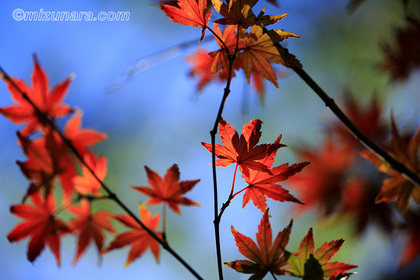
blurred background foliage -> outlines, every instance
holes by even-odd
[[[107,132],[109,140],[96,146],[95,150],[106,155],[109,163],[106,181],[133,210],[146,198],[130,189],[129,185],[147,185],[144,164],[163,175],[174,162],[179,165],[182,180],[202,179],[188,196],[203,205],[198,208],[182,208],[182,217],[172,213],[168,214],[168,239],[176,250],[206,279],[217,279],[214,243],[210,155],[199,142],[210,142],[210,133],[224,89],[224,84],[211,84],[198,93],[195,79],[188,76],[190,66],[184,60],[196,47],[179,48],[148,60],[152,64],[126,79],[124,74],[140,59],[185,42],[199,38],[200,30],[172,23],[160,10],[156,1],[26,1],[0,1],[0,64],[11,76],[20,77],[29,83],[33,65],[32,54],[36,53],[41,64],[49,75],[51,87],[72,73],[76,74],[65,102],[84,111],[83,126]],[[348,8],[349,0],[302,1],[279,0],[277,7],[264,1],[257,4],[254,10],[268,6],[267,14],[289,14],[274,27],[301,35],[301,39],[289,39],[285,45],[302,63],[305,69],[333,99],[343,105],[344,91],[350,91],[358,102],[366,106],[374,95],[383,103],[383,116],[388,121],[392,109],[400,128],[412,128],[420,124],[420,81],[418,68],[403,81],[392,81],[389,74],[380,71],[380,64],[386,57],[380,46],[386,42],[394,44],[396,29],[404,26],[406,12],[400,0],[366,0],[350,12]],[[16,142],[17,127],[2,117],[0,121],[0,184],[1,190],[0,273],[4,279],[124,279],[192,279],[188,272],[163,250],[160,264],[156,264],[150,252],[123,270],[128,248],[107,254],[100,263],[92,247],[74,268],[70,263],[75,253],[74,237],[65,237],[62,248],[62,267],[58,269],[52,255],[47,248],[33,265],[25,259],[26,243],[10,244],[5,237],[18,220],[9,213],[9,206],[20,201],[28,185],[14,161],[25,159]],[[251,119],[258,118],[263,121],[261,143],[273,142],[279,134],[283,134],[283,142],[289,146],[278,151],[277,163],[300,161],[295,150],[304,147],[318,149],[325,137],[325,131],[335,118],[310,89],[290,70],[277,66],[280,78],[278,90],[268,82],[263,102],[247,85],[242,72],[234,79],[223,117],[238,130]],[[314,208],[300,214],[288,203],[269,202],[272,226],[275,232],[284,228],[293,217],[294,223],[289,251],[296,251],[308,228],[313,226],[316,246],[320,246],[323,242],[343,238],[347,240],[334,260],[359,265],[355,279],[418,279],[419,259],[402,271],[398,271],[398,258],[404,244],[404,237],[394,233],[390,235],[371,225],[359,236],[354,235],[354,225],[350,219],[325,218]],[[230,224],[243,234],[253,237],[263,214],[251,204],[242,210],[240,197],[227,209],[221,224],[223,261],[242,259],[234,243],[230,230]],[[41,22],[12,20],[12,11],[17,8],[32,11],[103,11],[130,11],[129,22]],[[225,201],[230,189],[234,168],[218,169],[221,202]],[[5,85],[0,83],[0,107],[8,106],[11,102]],[[245,279],[249,278],[226,267],[225,279]],[[408,1],[408,11],[420,17],[420,2]],[[216,45],[209,34],[200,47],[215,51]],[[110,204],[103,204],[104,208],[120,211]],[[160,207],[149,207],[154,212],[160,211]],[[239,177],[236,185],[245,184]]]

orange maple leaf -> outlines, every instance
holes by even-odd
[[[73,181],[74,187],[76,191],[82,194],[87,194],[95,196],[99,196],[99,192],[101,187],[101,183],[96,179],[86,166],[82,165],[82,176],[74,176]],[[102,155],[98,157],[92,152],[87,152],[84,157],[84,160],[86,163],[92,170],[98,178],[102,181],[105,179],[107,171],[107,163],[106,156]]]
[[[240,36],[241,41],[244,45],[241,51],[238,55],[238,59],[242,59],[241,63],[247,78],[248,84],[250,81],[250,75],[252,72],[256,72],[260,74],[265,78],[271,82],[278,88],[277,78],[270,62],[286,64],[282,55],[274,44],[289,38],[299,38],[299,36],[295,34],[281,30],[271,30],[267,33],[263,34],[263,28],[257,25],[253,25],[249,34],[245,29],[241,29]]]
[[[44,200],[38,192],[30,196],[34,205],[24,204],[10,206],[10,212],[25,220],[18,224],[12,231],[8,233],[7,237],[10,242],[16,242],[30,236],[30,240],[28,245],[27,256],[28,260],[32,262],[38,257],[45,247],[46,243],[49,246],[56,259],[58,267],[61,265],[60,256],[60,239],[62,235],[70,233],[71,231],[67,225],[56,217],[55,214],[56,209],[54,197],[50,195]]]
[[[228,25],[239,25],[245,28],[247,28],[255,23],[256,19],[256,15],[252,12],[252,8],[259,0],[234,0],[228,1],[227,0],[228,4],[226,4],[220,0],[212,0],[213,5],[216,11],[224,17],[224,18],[216,20],[217,23]]]
[[[125,265],[126,268],[131,262],[140,257],[149,247],[157,262],[159,261],[160,244],[150,235],[131,217],[127,215],[116,215],[114,218],[132,230],[117,235],[115,239],[107,248],[103,250],[101,254],[104,254],[112,250],[131,245],[131,247]],[[143,224],[151,231],[156,231],[159,223],[159,213],[152,217],[151,213],[147,209],[146,207],[140,204],[139,207],[140,218]],[[161,233],[155,233],[159,238],[163,238]]]
[[[104,231],[115,232],[111,222],[110,223],[109,218],[113,216],[111,213],[104,211],[100,211],[92,214],[90,204],[87,199],[82,199],[80,206],[71,205],[68,210],[77,216],[69,222],[70,227],[72,228],[73,232],[78,234],[77,251],[72,264],[76,264],[80,258],[86,250],[90,243],[90,242],[94,242],[99,253],[100,253],[103,248],[104,244]]]
[[[154,204],[167,203],[174,212],[181,214],[181,212],[178,205],[199,206],[201,205],[183,196],[182,195],[190,191],[200,180],[183,181],[179,181],[180,174],[178,166],[175,164],[170,168],[169,168],[163,178],[156,172],[145,166],[146,173],[148,178],[148,182],[151,186],[151,188],[144,186],[130,186],[134,189],[151,198],[145,203],[156,205]]]
[[[219,27],[215,22],[213,28],[215,34],[214,36],[218,45],[221,48],[217,51],[211,52],[208,54],[213,58],[213,62],[211,68],[211,73],[213,74],[219,72],[226,79],[228,76],[228,68],[229,63],[227,55],[227,51],[225,47],[227,47],[230,54],[233,54],[235,50],[237,44],[236,33],[237,28],[234,26],[227,26],[222,32]],[[233,69],[239,69],[237,64],[237,60],[235,60]],[[231,75],[234,76],[234,71]],[[221,39],[223,43],[218,40]]]
[[[414,197],[415,202],[420,203],[420,188],[409,181],[399,172],[391,168],[389,164],[381,159],[375,154],[367,150],[361,152],[361,155],[372,162],[378,169],[381,172],[389,174],[391,177],[384,180],[380,192],[376,198],[376,203],[385,202],[391,202],[397,200],[397,207],[404,213],[406,213],[411,197]],[[420,161],[419,157],[420,139],[420,126],[410,140],[408,141],[401,136],[395,123],[393,116],[391,116],[392,134],[392,149],[390,152],[392,156],[416,174],[420,174]]]
[[[26,94],[31,101],[38,107],[43,114],[53,119],[66,116],[73,111],[68,105],[62,103],[71,81],[70,77],[58,84],[51,90],[50,89],[48,83],[48,76],[39,64],[35,55],[34,56],[34,67],[32,75],[32,88],[27,85],[22,79],[10,78],[18,87],[22,92]],[[6,108],[0,108],[0,113],[2,114],[14,123],[19,124],[27,123],[26,127],[21,131],[22,135],[26,136],[40,129],[44,129],[46,125],[41,117],[37,114],[32,106],[12,84],[6,80],[12,99],[18,104],[10,106]]]
[[[212,13],[212,11],[206,12],[207,8],[207,0],[178,0],[177,6],[161,4],[161,8],[172,21],[185,25],[202,28],[202,34],[199,42],[203,41],[206,29]]]
[[[312,228],[310,228],[307,234],[301,243],[298,252],[289,256],[288,261],[290,268],[287,269],[287,273],[293,276],[299,277],[303,277],[303,279],[325,279],[326,277],[332,280],[337,278],[335,277],[347,271],[359,267],[356,265],[352,265],[343,263],[335,262],[330,263],[331,258],[337,253],[344,241],[343,239],[333,241],[329,242],[325,242],[322,246],[315,251],[315,248]]]
[[[261,136],[261,131],[260,131],[262,122],[261,120],[255,119],[244,125],[240,137],[233,127],[222,119],[219,124],[219,132],[223,145],[216,144],[215,155],[219,158],[216,162],[216,166],[225,167],[235,163],[240,167],[241,173],[249,176],[249,169],[260,170],[260,171],[269,172],[270,167],[260,161],[267,157],[274,158],[277,150],[286,145],[280,144],[281,134],[273,144],[263,144],[257,145]],[[202,142],[202,145],[212,154],[212,145]]]
[[[212,0],[213,5],[216,11],[224,17],[215,21],[220,24],[229,25],[239,25],[246,28],[255,24],[262,26],[267,26],[276,23],[285,17],[288,14],[278,15],[276,16],[264,15],[266,9],[263,9],[257,17],[253,12],[252,9],[259,0],[234,0],[228,1],[227,0],[228,4],[226,4],[220,0]]]
[[[285,275],[285,270],[281,268],[287,264],[287,252],[285,255],[285,248],[288,243],[292,227],[292,222],[284,230],[279,232],[273,243],[272,238],[272,231],[268,216],[268,208],[264,214],[260,224],[258,227],[258,233],[256,234],[257,244],[251,238],[244,235],[235,230],[233,226],[231,228],[239,252],[250,260],[238,260],[225,263],[227,266],[232,268],[241,273],[253,274],[250,279],[257,280],[263,279],[265,275],[269,272],[273,275]]]

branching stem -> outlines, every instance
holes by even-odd
[[[226,51],[228,56],[230,55],[229,50],[229,49],[226,45],[224,41],[214,32],[215,31],[210,28],[211,27],[206,26],[206,27],[214,36],[222,45],[223,47]],[[229,80],[228,83],[230,82]]]
[[[221,220],[223,214],[226,209],[230,204],[230,203],[232,200],[236,195],[237,194],[233,195],[233,194],[236,178],[237,171],[238,167],[238,164],[236,164],[235,170],[233,178],[232,186],[231,191],[228,198],[226,202],[222,204],[222,206],[218,215],[218,219]]]
[[[214,221],[215,237],[217,260],[219,276],[219,280],[223,280],[223,266],[221,250],[220,237],[220,229],[219,231],[220,223],[219,211],[218,200],[218,193],[217,182],[216,167],[215,144],[215,138],[217,134],[217,129],[222,116],[222,114],[226,100],[229,95],[233,69],[233,63],[236,58],[236,54],[230,55],[228,49],[226,48],[228,55],[228,61],[229,65],[228,72],[227,82],[219,109],[216,118],[213,128],[210,132],[211,137],[212,151],[212,166],[214,197]]]
[[[231,191],[229,195],[229,199],[231,199],[234,191],[235,181],[236,183],[236,176],[239,164],[237,163],[235,167],[235,169],[233,179]]]

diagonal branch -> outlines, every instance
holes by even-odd
[[[290,68],[318,95],[325,104],[336,116],[355,138],[369,150],[376,154],[380,158],[384,161],[388,162],[392,168],[402,174],[405,178],[418,187],[420,187],[420,177],[377,145],[358,129],[355,125],[344,113],[335,102],[301,67],[294,65],[286,65],[286,67]],[[280,53],[289,54],[287,49],[282,47],[278,42],[276,45]],[[268,32],[265,28],[263,32]]]
[[[38,116],[54,130],[73,153],[81,163],[84,167],[85,166],[92,175],[100,184],[104,191],[107,193],[108,197],[112,200],[140,225],[149,235],[153,238],[166,250],[174,257],[198,279],[201,280],[203,279],[188,263],[171,248],[167,241],[161,239],[151,230],[145,225],[141,221],[111,190],[95,173],[85,161],[81,155],[77,150],[73,144],[71,140],[64,136],[64,135],[54,121],[52,120],[36,106],[26,93],[22,91],[4,70],[0,66],[0,78],[2,78],[9,82],[22,96],[33,108]]]

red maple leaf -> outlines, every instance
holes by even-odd
[[[184,181],[179,181],[180,174],[178,166],[175,164],[170,168],[169,168],[163,178],[156,172],[145,166],[146,173],[148,178],[148,182],[151,186],[151,188],[144,186],[132,186],[132,188],[152,198],[145,203],[156,205],[154,204],[167,203],[174,212],[181,214],[181,212],[178,205],[200,206],[200,204],[182,196],[184,194],[192,189],[200,180]]]
[[[240,166],[240,170],[244,175],[249,176],[249,169],[259,170],[260,171],[269,172],[270,167],[260,161],[267,157],[274,158],[276,151],[281,147],[286,146],[280,143],[281,136],[272,144],[263,144],[257,145],[261,136],[261,130],[260,132],[262,121],[257,119],[251,121],[243,126],[242,132],[240,137],[233,127],[222,119],[219,124],[219,132],[223,145],[216,144],[215,149],[215,155],[219,158],[216,162],[216,166],[225,167],[235,163]],[[202,142],[202,145],[212,154],[212,145]]]
[[[192,68],[189,73],[190,76],[198,76],[199,81],[197,88],[198,90],[202,90],[207,84],[213,80],[222,80],[219,75],[213,75],[210,71],[214,60],[208,53],[205,49],[198,49],[196,52],[186,57],[186,61],[191,64],[192,64]]]
[[[348,181],[343,189],[341,208],[339,212],[338,220],[344,217],[350,217],[350,219],[354,224],[353,228],[356,234],[361,235],[366,230],[370,224],[375,224],[386,233],[391,233],[395,226],[396,221],[395,212],[389,204],[383,203],[375,203],[375,198],[381,185],[381,178],[378,176],[364,176],[361,174],[357,174],[357,177],[353,178]]]
[[[30,186],[24,199],[30,195],[41,190],[44,192],[44,197],[48,196],[55,184],[55,179],[58,175],[65,195],[68,198],[74,190],[70,180],[76,175],[76,171],[72,161],[69,157],[69,150],[63,143],[54,130],[50,129],[44,133],[46,134],[33,140],[18,133],[19,144],[28,158],[25,162],[17,161],[17,163],[26,177],[31,180]]]
[[[407,232],[405,234],[405,243],[399,257],[399,269],[403,269],[407,267],[411,263],[420,255],[420,238],[419,240],[420,232],[420,213],[418,212],[410,211],[405,215],[405,219],[407,224],[402,227],[406,227]]]
[[[277,184],[278,183],[286,180],[291,176],[301,171],[305,166],[309,165],[309,162],[305,162],[301,163],[290,165],[287,163],[270,169],[270,173],[257,170],[250,169],[249,175],[242,175],[248,185],[245,189],[245,193],[243,199],[243,208],[247,205],[250,200],[252,200],[255,206],[263,212],[265,212],[267,207],[266,199],[267,197],[280,202],[286,201],[290,201],[302,204],[299,200],[290,194],[288,190],[284,189],[282,186]]]
[[[321,279],[328,278],[332,280],[337,278],[335,277],[347,271],[358,267],[359,266],[336,262],[329,262],[333,256],[337,253],[344,241],[343,239],[333,241],[329,242],[325,242],[322,246],[315,251],[315,247],[314,242],[312,228],[310,228],[307,234],[301,243],[298,252],[289,256],[288,263],[291,268],[287,268],[287,273],[293,276],[306,278],[309,279]],[[310,273],[312,277],[308,277]]]
[[[53,154],[46,148],[47,144],[46,137],[40,137],[32,141],[28,137],[22,136],[19,131],[17,134],[19,140],[18,143],[22,147],[23,151],[28,158],[25,162],[17,161],[17,163],[21,169],[22,172],[31,182],[30,186],[25,196],[24,201],[29,196],[43,189],[46,197],[50,193],[54,185],[54,181],[56,174],[56,169],[53,163],[52,156]]]
[[[127,215],[116,215],[114,218],[132,230],[117,235],[115,239],[107,248],[103,250],[101,254],[104,254],[112,250],[121,248],[127,246],[131,246],[125,265],[126,268],[133,260],[139,258],[149,247],[157,262],[159,261],[160,244],[150,235],[131,217]],[[140,218],[143,224],[151,231],[156,231],[159,223],[159,213],[152,217],[151,213],[147,209],[146,207],[140,204],[139,208]],[[161,233],[155,233],[159,238],[163,238]]]
[[[92,214],[90,204],[87,199],[82,199],[80,206],[71,205],[68,210],[77,216],[69,222],[70,227],[72,228],[73,232],[78,234],[77,251],[74,259],[72,264],[76,264],[87,248],[91,242],[94,242],[99,253],[103,249],[104,243],[104,231],[114,232],[114,229],[109,219],[109,218],[113,216],[111,213],[104,211],[100,211]]]
[[[353,150],[343,146],[331,138],[327,138],[321,147],[314,150],[307,148],[298,150],[299,157],[303,160],[311,162],[311,165],[302,172],[289,179],[289,188],[297,191],[302,202],[309,206],[317,206],[325,211],[326,216],[337,210],[343,195],[343,190],[346,185],[346,173],[353,164],[356,155]]]
[[[382,119],[382,106],[381,102],[377,96],[375,96],[371,99],[369,105],[363,108],[358,101],[350,91],[346,91],[344,94],[343,110],[349,118],[361,132],[367,136],[368,138],[377,143],[383,143],[386,138],[388,127]],[[350,148],[354,148],[358,153],[362,146],[360,143],[341,122],[334,122],[331,127],[332,131],[338,135],[339,141]]]
[[[420,188],[409,181],[399,172],[391,168],[389,164],[381,159],[375,154],[367,150],[361,152],[361,155],[372,162],[378,169],[381,172],[389,174],[391,177],[384,180],[380,192],[376,198],[376,203],[385,202],[391,202],[397,200],[397,206],[404,214],[407,210],[411,198],[412,196],[417,203],[420,203]],[[420,161],[419,157],[420,139],[420,126],[414,135],[409,139],[405,139],[400,135],[393,116],[391,117],[392,133],[392,147],[390,154],[416,174],[420,174]]]
[[[251,75],[253,83],[253,86],[255,90],[259,97],[262,104],[264,103],[265,95],[265,86],[264,81],[265,81],[262,75],[256,72],[252,72]]]
[[[381,70],[388,73],[393,81],[403,81],[410,77],[410,75],[420,68],[420,60],[419,56],[420,48],[420,19],[409,16],[408,15],[404,26],[396,30],[394,41],[392,44],[386,43],[381,44],[381,48],[385,56],[385,57],[380,66]]]
[[[248,186],[240,191],[233,195],[233,197],[244,191],[246,192],[243,198],[243,208],[252,200],[255,206],[265,213],[267,207],[266,200],[267,197],[278,201],[291,201],[301,203],[300,201],[293,196],[289,194],[289,192],[277,183],[287,180],[291,176],[301,171],[309,162],[300,163],[289,166],[288,163],[272,168],[277,151],[278,150],[271,152],[270,156],[263,158],[260,162],[269,168],[269,172],[265,172],[263,171],[250,169],[248,174],[241,174]],[[274,144],[279,144],[281,139],[281,134],[277,139]]]
[[[74,176],[73,181],[74,187],[76,191],[82,194],[87,194],[97,196],[99,195],[100,188],[102,187],[101,183],[97,180],[86,166],[82,165],[82,176]],[[86,163],[99,179],[102,181],[105,179],[107,171],[107,163],[106,156],[102,155],[98,157],[92,152],[87,152],[84,157],[84,160]]]
[[[82,156],[84,155],[88,148],[92,147],[98,143],[107,139],[107,135],[105,133],[96,131],[96,130],[88,128],[81,128],[81,121],[83,114],[80,110],[77,110],[73,116],[67,122],[64,128],[64,135],[67,139],[71,141],[73,145]]]
[[[287,264],[287,256],[284,254],[286,245],[288,244],[292,226],[292,222],[284,230],[279,232],[273,243],[271,226],[268,217],[268,209],[264,214],[260,224],[258,227],[258,233],[256,234],[257,244],[251,238],[244,235],[235,230],[233,226],[231,228],[239,252],[250,260],[238,260],[226,263],[224,264],[242,273],[253,274],[250,279],[257,280],[263,279],[265,275],[269,272],[273,275],[285,275],[285,269],[280,268]]]
[[[40,110],[45,115],[53,119],[66,116],[73,111],[68,105],[62,103],[70,83],[71,79],[70,77],[63,82],[58,83],[51,91],[48,84],[48,78],[45,72],[39,64],[35,55],[34,58],[34,69],[32,75],[32,88],[27,85],[22,79],[10,78],[18,87]],[[27,123],[26,127],[21,131],[22,135],[26,136],[40,129],[45,128],[45,123],[42,118],[36,112],[32,106],[12,84],[6,80],[12,99],[18,104],[10,106],[6,108],[0,108],[0,113],[2,114],[14,123],[19,124]]]
[[[172,21],[185,25],[202,28],[202,33],[201,37],[200,42],[204,39],[205,30],[206,28],[212,13],[212,11],[207,11],[207,0],[178,0],[177,6],[172,5],[168,5],[162,4],[161,7],[162,11],[166,13],[167,16],[171,18]]]
[[[10,242],[16,242],[30,236],[30,240],[28,245],[27,256],[28,260],[32,262],[38,257],[43,250],[46,244],[49,246],[56,259],[58,267],[61,265],[60,256],[60,236],[72,232],[67,225],[55,216],[56,207],[54,198],[51,194],[44,200],[38,192],[30,196],[34,205],[24,204],[10,206],[11,213],[25,220],[18,224],[12,231],[8,233],[7,237]]]

